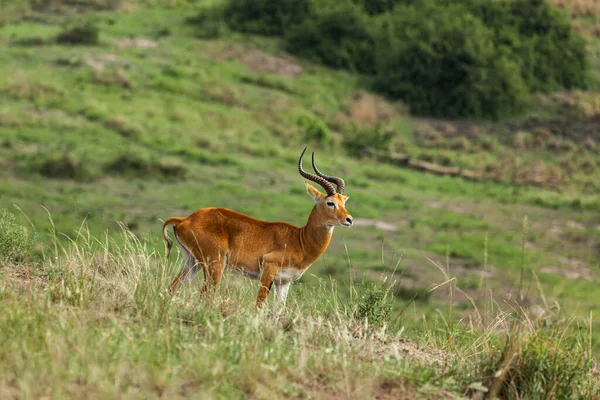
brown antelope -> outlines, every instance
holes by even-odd
[[[184,258],[184,267],[168,287],[172,294],[182,281],[189,283],[202,266],[205,279],[202,293],[218,284],[225,268],[254,279],[259,279],[261,284],[255,307],[260,308],[274,283],[276,287],[276,306],[285,303],[290,284],[301,276],[326,250],[330,242],[334,227],[338,225],[349,227],[353,222],[352,217],[345,208],[345,204],[349,197],[343,194],[345,185],[343,179],[322,174],[317,168],[312,153],[312,164],[316,175],[303,171],[302,162],[306,147],[298,160],[298,172],[305,178],[320,185],[327,193],[322,193],[306,182],[306,187],[315,204],[306,224],[302,227],[297,227],[284,222],[271,222],[261,221],[229,209],[208,207],[199,210],[184,218],[168,218],[163,225],[163,236],[167,246],[167,258],[171,250],[173,243],[167,233],[168,227],[173,226],[174,236]]]

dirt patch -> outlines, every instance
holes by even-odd
[[[427,206],[431,208],[445,210],[445,211],[449,211],[461,214],[469,214],[469,212],[466,207],[457,206],[457,205],[446,204],[439,202],[435,201],[431,201],[426,203]]]
[[[154,48],[158,45],[155,41],[147,39],[141,39],[128,38],[124,39],[117,39],[112,42],[120,48],[132,47],[143,48]]]
[[[375,95],[362,91],[360,91],[351,101],[348,107],[351,120],[360,125],[364,126],[373,125],[379,122],[384,122],[389,120],[395,116],[397,112],[391,104]],[[406,110],[401,110],[405,113],[406,113]]]
[[[584,224],[574,221],[570,220],[565,222],[565,226],[575,229],[584,230],[586,229],[586,226]]]
[[[217,59],[237,59],[244,63],[252,71],[258,73],[274,74],[287,77],[294,77],[302,73],[303,69],[301,65],[289,58],[285,57],[271,55],[262,51],[255,49],[248,50],[241,47],[234,47],[217,55]]]
[[[409,360],[414,361],[428,365],[432,365],[440,367],[446,366],[450,360],[446,354],[440,350],[431,348],[425,349],[421,348],[418,344],[406,338],[385,338],[387,339],[374,338],[374,353],[380,358],[391,358]]]
[[[373,226],[380,230],[387,231],[396,231],[399,229],[396,225],[383,221],[379,220],[359,218],[355,218],[353,224],[358,227]]]
[[[580,260],[563,257],[558,258],[562,265],[560,266],[543,266],[539,268],[542,272],[561,276],[570,280],[581,279],[590,280],[594,280],[595,275],[591,268],[582,261]]]

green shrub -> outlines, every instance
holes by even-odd
[[[470,12],[483,21],[484,25],[493,30],[496,43],[509,49],[513,60],[519,64],[523,78],[532,91],[550,92],[561,89],[584,88],[588,87],[591,81],[589,60],[586,51],[584,39],[573,29],[569,16],[546,0],[517,0],[511,1],[461,0],[455,1],[445,0],[450,4],[460,3]]]
[[[351,156],[360,158],[369,153],[368,150],[387,152],[393,137],[393,132],[387,130],[381,125],[376,125],[372,127],[359,127],[353,124],[345,134],[344,136],[343,145]]]
[[[99,29],[93,25],[88,24],[84,25],[76,26],[65,30],[56,36],[56,42],[60,44],[77,45],[97,45],[99,42]]]
[[[595,398],[589,385],[590,374],[593,370],[591,356],[586,350],[587,344],[566,324],[561,322],[557,323],[546,321],[544,326],[537,327],[531,332],[522,332],[520,327],[510,333],[504,342],[491,346],[482,353],[481,363],[476,367],[476,373],[483,378],[483,382],[494,398],[511,399],[552,399]],[[524,325],[528,322],[519,322]]]
[[[299,23],[307,19],[313,14],[314,8],[312,0],[229,0],[225,8],[224,15],[227,23],[232,29],[244,32],[254,33],[268,35],[283,35],[286,28],[292,24]]]
[[[376,31],[369,16],[362,11],[360,7],[353,4],[343,2],[334,6],[325,8],[312,18],[306,18],[302,22],[292,26],[286,31],[286,49],[292,53],[315,62],[321,63],[334,68],[341,68],[364,73],[374,73],[374,52],[376,40]]]
[[[19,262],[25,260],[31,251],[35,240],[35,233],[30,231],[26,228],[18,223],[17,217],[6,209],[2,208],[0,211],[0,262]]]
[[[367,319],[371,326],[380,327],[388,322],[391,314],[393,300],[392,296],[388,296],[388,292],[379,284],[362,282],[357,284],[358,288],[354,312],[354,318],[361,321]]]
[[[160,161],[138,156],[138,155],[131,153],[119,155],[111,162],[106,165],[104,169],[107,173],[129,177],[157,179],[184,179],[187,174],[187,170],[184,166],[168,161]]]
[[[382,35],[376,61],[377,72],[374,84],[375,89],[393,98],[399,98],[408,104],[413,113],[445,117],[499,118],[505,116],[515,114],[524,108],[528,99],[528,90],[522,79],[519,67],[503,50],[495,45],[493,33],[477,18],[466,12],[463,7],[447,6],[440,10],[437,6],[404,8],[385,18],[381,27]]]
[[[225,9],[222,7],[215,7],[213,8],[203,9],[200,13],[186,21],[196,27],[196,36],[201,39],[215,39],[221,37],[228,31],[228,27],[225,21]]]
[[[415,0],[352,0],[355,4],[359,4],[368,14],[373,15],[377,15],[393,11],[397,5],[403,5],[412,4]]]
[[[567,15],[544,0],[355,0],[318,2],[313,0],[229,0],[219,16],[209,19],[210,13],[201,15],[200,21],[207,37],[218,36],[221,31],[220,18],[224,18],[230,28],[247,32],[283,36],[285,48],[292,54],[335,68],[346,69],[368,75],[373,89],[392,98],[404,100],[414,113],[450,118],[498,119],[522,113],[527,109],[531,93],[589,87],[593,80],[583,38],[574,31]]]
[[[298,126],[303,130],[303,135],[305,140],[310,141],[314,141],[322,145],[326,145],[330,143],[331,137],[331,133],[329,129],[325,123],[321,119],[314,117],[304,116],[300,116],[297,121]]]
[[[93,175],[87,164],[79,160],[71,153],[67,151],[62,153],[49,154],[41,152],[27,159],[25,168],[36,172],[45,177],[53,179],[69,179],[79,181],[87,181],[93,178]]]

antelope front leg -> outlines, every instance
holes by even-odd
[[[285,305],[291,282],[288,282],[284,283],[276,284],[276,288],[275,311],[276,313],[278,311],[285,306]]]
[[[261,286],[259,290],[255,308],[260,309],[264,301],[268,295],[273,284],[276,273],[278,269],[278,265],[274,263],[264,263],[263,266],[263,272],[260,280]]]

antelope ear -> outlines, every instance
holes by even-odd
[[[319,191],[307,182],[305,182],[305,185],[309,194],[313,199],[316,202],[324,196],[326,196],[324,194]]]
[[[344,203],[345,204],[349,198],[351,196],[347,195],[342,195],[342,199]]]

